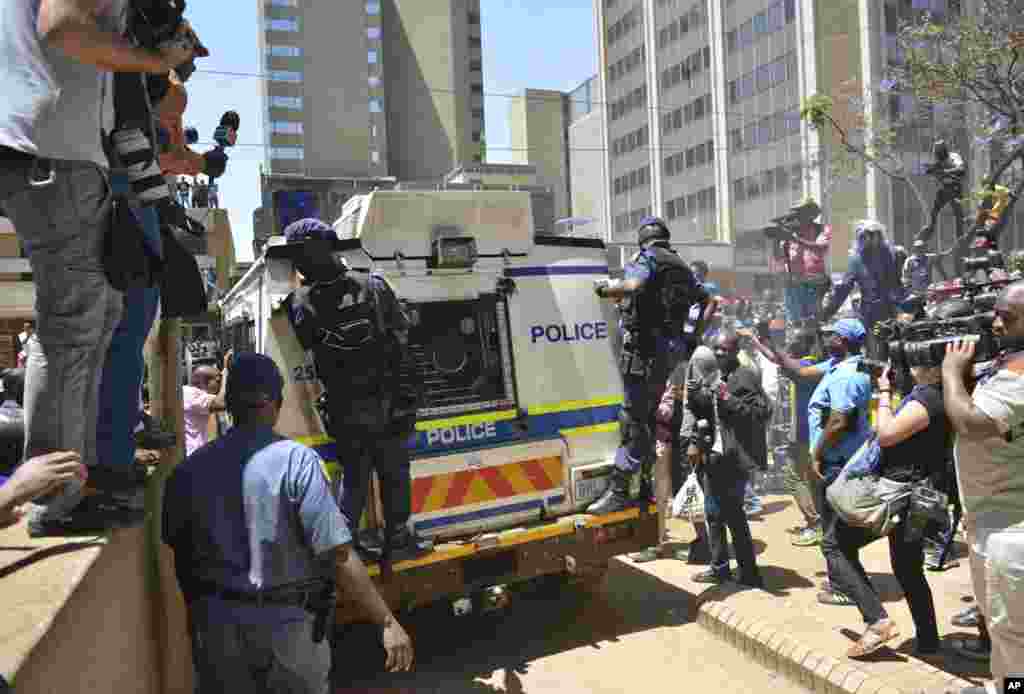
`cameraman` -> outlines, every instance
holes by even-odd
[[[29,341],[26,383],[26,457],[62,450],[77,452],[87,464],[94,464],[99,381],[109,341],[122,311],[122,296],[111,287],[103,272],[103,242],[111,214],[108,160],[101,133],[112,129],[111,71],[161,74],[190,59],[192,50],[178,46],[160,52],[134,47],[122,34],[127,0],[6,0],[0,7],[0,77],[5,97],[0,108],[0,197],[30,258],[36,290],[37,334]],[[115,521],[112,515],[84,508],[74,512],[82,498],[82,482],[72,481],[41,498],[29,517],[29,532],[34,536],[103,529]]]
[[[832,242],[832,231],[830,226],[824,226],[812,220],[802,219],[798,230],[793,232],[789,241],[784,243],[784,250],[788,255],[788,265],[789,275],[784,297],[787,322],[792,325],[802,320],[817,320],[819,307],[829,284],[826,272],[826,259]]]
[[[997,684],[1010,674],[1024,675],[1024,596],[1021,592],[1019,576],[1024,569],[1024,352],[1019,348],[1024,342],[1024,282],[1015,282],[1002,291],[994,307],[995,315],[992,331],[1006,349],[979,380],[971,396],[966,382],[973,363],[975,344],[961,340],[948,346],[942,368],[944,403],[957,435],[954,451],[958,481],[967,523],[972,582],[978,605],[987,623],[992,642],[991,671]]]

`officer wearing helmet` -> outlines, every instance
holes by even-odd
[[[617,452],[611,482],[604,495],[588,508],[588,512],[602,515],[622,510],[630,504],[630,482],[637,472],[650,470],[654,457],[654,415],[667,379],[679,363],[688,360],[689,345],[702,325],[710,319],[717,307],[717,300],[703,287],[689,267],[670,246],[671,233],[663,219],[648,217],[641,220],[637,236],[641,251],[626,265],[623,280],[598,280],[594,288],[599,297],[621,302],[623,343],[621,363],[625,395],[620,417],[621,444]]]

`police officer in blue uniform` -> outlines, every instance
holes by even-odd
[[[586,510],[590,513],[604,515],[625,509],[630,503],[630,483],[634,474],[642,470],[646,473],[652,468],[655,453],[652,433],[656,409],[668,377],[680,362],[687,360],[690,349],[699,337],[700,326],[710,320],[718,303],[698,281],[689,267],[670,246],[671,233],[662,219],[647,217],[641,220],[637,236],[641,251],[626,266],[623,280],[600,280],[594,285],[598,297],[621,301],[623,343],[620,367],[624,383],[624,401],[620,416],[621,444],[617,452],[610,485],[604,494]]]

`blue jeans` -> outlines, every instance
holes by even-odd
[[[108,174],[94,163],[55,161],[55,181],[48,186],[20,191],[3,203],[26,249],[33,272],[37,330],[26,346],[28,357],[25,385],[26,458],[55,451],[76,451],[89,466],[96,463],[95,437],[101,372],[110,341],[122,311],[122,295],[111,287],[103,271],[102,250],[112,208]],[[29,524],[62,518],[80,502],[83,484],[76,480],[38,500]]]
[[[787,323],[792,324],[801,320],[817,318],[818,310],[818,305],[821,300],[822,292],[819,285],[806,282],[786,287],[784,292],[785,310]]]
[[[107,352],[102,374],[99,399],[100,405],[96,436],[97,464],[120,470],[131,470],[134,464],[135,450],[134,431],[140,419],[140,394],[144,371],[143,347],[156,317],[160,294],[158,287],[133,289],[123,293],[123,312]],[[159,220],[155,208],[143,207],[138,213],[147,244],[158,253],[162,251]],[[128,179],[115,173],[110,180],[114,193],[125,193],[129,191]]]

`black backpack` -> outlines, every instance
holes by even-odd
[[[349,271],[333,282],[321,284],[311,288],[308,299],[316,313],[316,340],[313,349],[318,375],[329,392],[334,392],[348,400],[370,397],[382,392],[388,393],[386,379],[394,377],[392,361],[395,345],[385,329],[377,296],[369,281],[369,275],[356,271]]]

